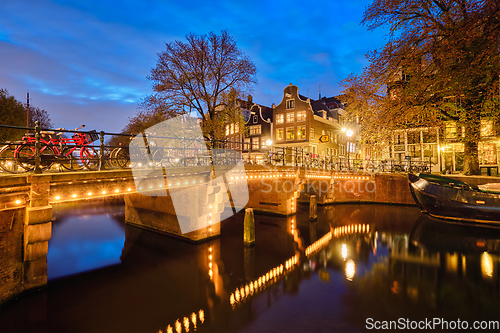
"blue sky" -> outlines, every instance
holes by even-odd
[[[305,2],[295,1],[133,1],[129,0],[113,1],[1,0],[0,5],[0,87],[8,90],[11,95],[24,102],[29,88],[32,105],[48,110],[56,127],[74,128],[84,123],[88,128],[112,132],[119,131],[126,125],[128,117],[134,116],[141,99],[152,92],[150,82],[145,78],[155,65],[158,53],[164,50],[165,43],[184,38],[189,33],[201,34],[226,29],[236,41],[239,48],[253,60],[257,68],[257,83],[253,87],[254,102],[268,106],[281,101],[283,89],[290,83],[298,85],[301,94],[317,98],[320,85],[323,96],[332,96],[341,93],[339,82],[352,73],[359,73],[366,64],[365,52],[382,47],[385,42],[384,31],[369,32],[360,23],[364,9],[372,0],[338,0]]]

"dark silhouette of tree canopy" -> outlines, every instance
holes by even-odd
[[[39,121],[40,123],[41,128],[51,128],[52,126],[51,120],[49,115],[47,111],[38,107],[35,107],[30,105],[29,110],[29,127],[34,127],[36,121]]]
[[[4,89],[0,89],[0,123],[4,125],[17,126],[26,126],[26,111],[22,103],[18,101],[12,96],[9,95],[8,91]],[[0,130],[0,142],[10,141],[13,140],[20,139],[23,133],[22,131],[14,129],[2,128]]]
[[[465,129],[461,140],[464,144],[464,174],[479,174],[478,147],[481,117],[499,118],[500,33],[500,2],[492,0],[376,0],[365,10],[363,22],[370,30],[380,27],[390,27],[389,40],[383,48],[368,55],[369,63],[361,75],[352,75],[343,82],[350,114],[361,116],[367,140],[380,142],[394,129],[420,126],[438,126],[445,120],[457,121]]]
[[[255,80],[256,69],[253,63],[237,46],[233,38],[225,30],[218,34],[211,32],[207,35],[198,35],[190,34],[186,36],[186,42],[178,40],[171,43],[166,43],[166,50],[158,54],[158,60],[156,66],[148,77],[153,83],[154,94],[148,97],[142,105],[147,108],[163,114],[168,118],[181,114],[196,112],[199,117],[203,119],[205,131],[208,137],[216,137],[216,131],[220,126],[210,122],[226,122],[228,117],[222,115],[233,111],[231,103],[240,96],[246,96],[246,91]]]

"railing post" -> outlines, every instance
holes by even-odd
[[[35,146],[35,166],[34,173],[37,174],[41,174],[42,170],[40,166],[41,162],[41,133],[40,122],[36,120],[35,125],[35,137],[36,141]]]
[[[100,146],[99,167],[99,171],[104,170],[105,170],[105,159],[104,152],[105,148],[104,141],[104,135],[105,135],[104,131],[100,131]]]

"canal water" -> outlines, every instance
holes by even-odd
[[[307,215],[308,207],[300,206],[296,216],[282,217],[256,214],[256,242],[253,248],[243,246],[243,213],[222,222],[220,238],[201,244],[188,244],[178,240],[126,225],[123,205],[93,205],[84,207],[56,206],[52,237],[49,243],[48,264],[48,288],[25,295],[0,309],[0,332],[341,332],[364,332],[387,327],[399,328],[399,332],[409,331],[420,325],[421,331],[474,331],[473,325],[488,325],[487,321],[500,321],[500,229],[450,223],[430,218],[413,207],[374,205],[337,205],[318,207],[318,221],[310,222]]]

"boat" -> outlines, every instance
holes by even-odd
[[[470,222],[495,223],[500,223],[500,191],[496,191],[497,186],[491,184],[480,188],[476,186],[472,186],[459,180],[441,176],[428,174],[408,174],[410,190],[415,201],[420,208],[431,216],[438,218]]]

